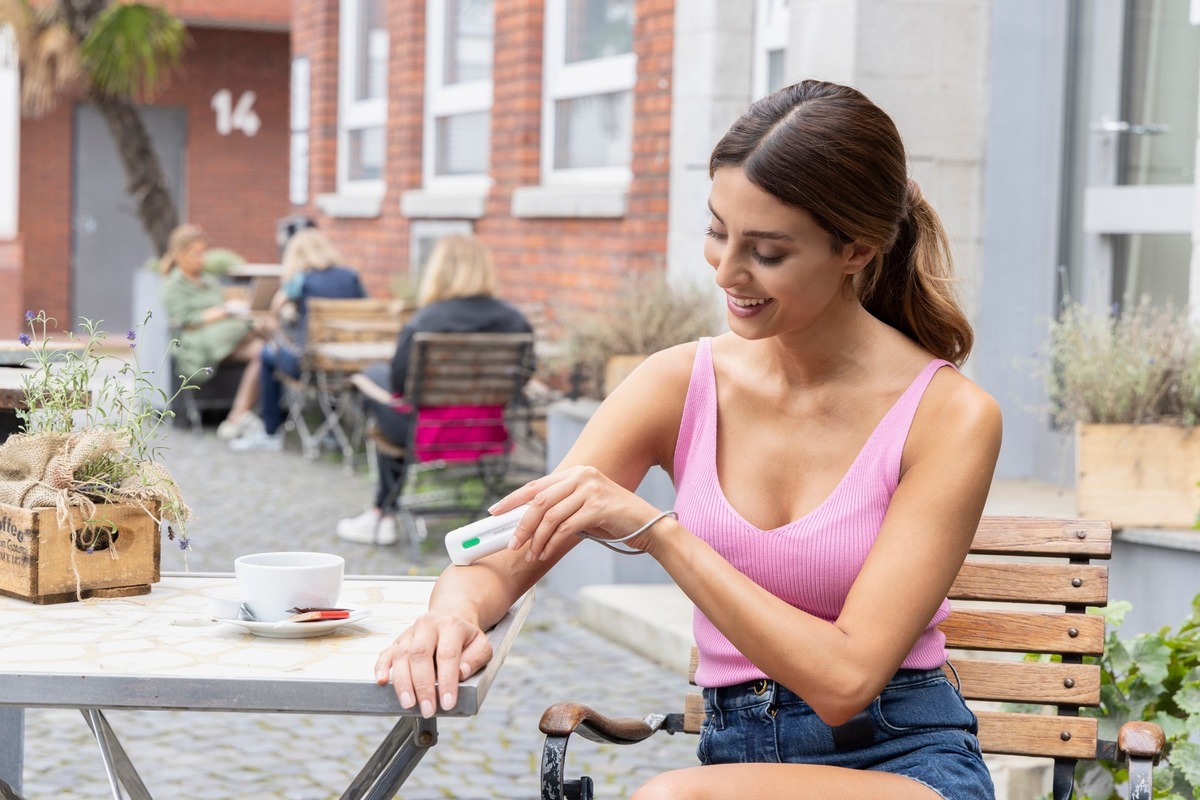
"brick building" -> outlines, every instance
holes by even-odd
[[[945,221],[978,343],[966,370],[1002,403],[1007,428],[998,474],[1064,480],[1071,435],[1050,425],[1037,357],[1050,319],[1066,292],[1100,309],[1149,293],[1156,301],[1200,306],[1200,216],[1195,213],[1200,14],[1189,0],[1091,2],[1086,0],[530,0],[172,0],[194,36],[182,73],[150,107],[175,134],[184,215],[251,260],[275,260],[274,223],[285,214],[307,214],[328,231],[377,296],[414,284],[432,241],[449,231],[476,230],[495,249],[502,295],[534,313],[550,337],[579,310],[596,307],[631,273],[663,269],[673,280],[712,281],[701,254],[710,148],[752,99],[782,84],[814,76],[857,86],[893,116],[906,142],[911,173]],[[0,338],[16,334],[25,308],[43,308],[62,320],[78,314],[87,278],[125,288],[135,259],[115,260],[88,271],[80,263],[104,251],[89,244],[96,220],[79,209],[89,185],[108,191],[89,201],[121,218],[119,181],[87,181],[89,115],[68,104],[46,119],[17,121],[12,45],[0,35]],[[234,120],[249,98],[258,124],[253,135]]]
[[[301,208],[336,239],[350,262],[364,270],[371,293],[389,292],[397,280],[412,284],[432,241],[450,230],[475,230],[494,248],[502,294],[552,323],[558,310],[593,307],[629,273],[666,269],[674,17],[672,0],[616,0],[588,3],[544,3],[539,0],[487,0],[431,3],[424,0],[297,0],[293,7],[293,56],[309,84],[292,88],[307,97],[293,123],[308,152],[307,193],[300,189]]]
[[[98,115],[89,106],[64,98],[48,116],[18,120],[15,57],[10,40],[0,41],[0,257],[0,337],[14,337],[22,328],[25,309],[43,309],[63,325],[81,315],[105,318],[108,330],[120,330],[142,316],[131,306],[135,277],[153,250],[136,217],[110,137]],[[175,194],[182,218],[202,225],[219,245],[233,249],[252,261],[276,260],[275,221],[287,211],[289,42],[290,2],[278,0],[248,4],[222,0],[175,0],[166,4],[187,23],[190,40],[180,68],[167,87],[142,108]],[[242,102],[241,127],[224,124]]]

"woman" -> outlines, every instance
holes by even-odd
[[[260,364],[258,356],[268,332],[267,327],[255,323],[249,318],[246,304],[226,299],[221,285],[217,279],[204,271],[204,257],[209,245],[208,236],[198,225],[185,224],[174,229],[168,239],[168,250],[159,263],[163,275],[162,298],[171,327],[175,330],[179,344],[173,353],[176,367],[183,375],[192,375],[191,383],[204,383],[222,362],[229,360],[246,363],[230,411],[218,428],[217,435],[223,440],[229,440],[258,425],[259,420],[252,410],[258,394]]]
[[[807,80],[755,102],[718,143],[711,157],[710,229],[704,253],[726,298],[729,333],[654,354],[603,403],[556,472],[516,490],[491,508],[497,514],[529,502],[509,549],[467,567],[450,567],[440,577],[428,612],[379,655],[376,680],[392,682],[401,703],[427,716],[456,702],[458,681],[478,670],[491,656],[484,631],[584,535],[628,545],[657,559],[696,605],[695,633],[708,716],[697,749],[701,766],[659,774],[637,790],[635,798],[860,798],[981,800],[995,795],[975,737],[976,720],[943,674],[944,639],[935,625],[948,614],[946,596],[982,514],[1000,444],[1001,422],[996,402],[954,368],[969,356],[973,333],[952,295],[949,253],[938,217],[907,174],[904,148],[892,120],[854,88]],[[675,512],[662,513],[633,492],[655,463],[671,473],[678,494]]]
[[[375,384],[388,387],[394,398],[399,399],[407,374],[413,336],[419,332],[461,333],[485,332],[502,333],[532,333],[532,326],[519,310],[494,296],[496,287],[492,259],[487,246],[475,235],[455,234],[441,238],[432,252],[419,288],[417,300],[418,310],[401,331],[391,364],[377,364],[363,371]],[[378,482],[373,505],[362,514],[338,521],[337,535],[347,541],[388,545],[396,542],[395,507],[387,502],[397,481],[403,478],[404,464],[380,452],[378,456]],[[407,442],[410,421],[410,414],[394,410],[392,405],[367,399],[368,412],[374,416],[379,430],[390,441],[402,446]]]
[[[236,452],[282,450],[282,384],[278,376],[279,371],[298,378],[301,370],[300,355],[303,350],[307,329],[307,299],[312,297],[327,298],[361,298],[367,295],[356,271],[340,265],[342,259],[332,242],[314,227],[297,231],[286,243],[282,257],[281,287],[272,300],[271,311],[282,322],[290,324],[294,332],[290,343],[279,338],[263,347],[260,353],[261,426],[252,427],[230,442],[230,448]]]

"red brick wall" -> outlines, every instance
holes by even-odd
[[[211,25],[248,26],[286,30],[290,23],[292,9],[290,0],[200,0],[164,0],[163,4],[176,15],[186,20],[189,25],[207,24]]]
[[[42,310],[64,324],[70,319],[71,171],[72,112],[69,103],[62,103],[50,114],[38,120],[22,120],[20,136],[18,219],[18,230],[24,245],[24,264],[21,275],[24,295],[23,309]],[[5,325],[23,326],[23,320],[5,317]]]
[[[475,221],[475,229],[494,248],[502,296],[539,310],[550,319],[567,317],[573,309],[592,308],[630,273],[666,268],[669,133],[674,0],[638,0],[636,8],[635,49],[638,59],[634,112],[632,179],[627,216],[621,219],[514,219],[510,214],[513,190],[540,183],[543,0],[495,0],[495,53],[490,165],[494,184],[487,201],[485,218]],[[314,216],[344,252],[349,263],[361,269],[373,294],[386,293],[395,274],[407,272],[411,221],[398,213],[401,192],[421,186],[422,118],[425,0],[394,0],[388,4],[388,26],[391,31],[386,194],[379,219],[364,220],[332,219],[320,215],[312,203],[301,210]],[[337,10],[336,0],[294,0],[293,53],[310,57],[313,77],[310,146],[310,195],[336,192]]]
[[[288,36],[280,33],[208,29],[192,29],[193,42],[181,74],[156,101],[157,105],[184,107],[188,118],[186,173],[187,220],[205,228],[215,245],[231,248],[251,261],[276,261],[279,256],[273,237],[276,220],[288,213],[289,105],[290,61]],[[253,110],[260,120],[260,127],[253,137],[235,129],[227,135],[217,133],[215,113],[210,104],[214,95],[223,88],[230,91],[233,105],[246,90],[256,93]]]
[[[629,274],[666,267],[669,133],[673,36],[673,0],[637,0],[634,39],[637,67],[634,106],[632,180],[626,217],[619,219],[514,219],[509,216],[513,189],[538,184],[540,175],[543,3],[530,0],[496,0],[495,82],[492,127],[492,170],[495,181],[488,205],[488,215],[476,229],[494,248],[503,293],[512,300],[538,308],[553,323],[568,319],[571,311],[595,308]]]
[[[337,0],[295,0],[293,28],[293,55],[309,57],[311,70],[310,168],[309,205],[292,209],[317,218],[319,227],[335,241],[347,264],[359,269],[372,296],[390,296],[395,279],[407,273],[409,246],[409,223],[398,211],[401,192],[420,186],[425,2],[410,0],[386,4],[387,26],[391,32],[389,44],[388,118],[385,163],[387,190],[379,217],[367,219],[330,218],[320,213],[312,201],[317,195],[337,192],[338,8]]]
[[[192,29],[192,42],[180,71],[153,104],[184,108],[189,123],[185,172],[185,218],[208,229],[216,245],[232,248],[251,261],[275,261],[279,253],[274,243],[275,220],[287,213],[289,44],[287,34],[270,32]],[[72,104],[64,103],[43,119],[21,121],[19,228],[24,243],[23,294],[21,308],[42,309],[60,321],[73,320],[70,288],[72,121]],[[229,88],[234,104],[243,91],[252,90],[258,95],[253,107],[262,124],[253,138],[236,131],[227,136],[217,135],[211,101],[215,92]],[[11,321],[3,315],[0,326]]]
[[[0,338],[11,339],[26,331],[23,318],[25,310],[22,303],[22,270],[23,260],[21,239],[0,240]]]

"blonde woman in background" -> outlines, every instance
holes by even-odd
[[[199,384],[207,381],[220,364],[228,360],[246,362],[230,412],[218,428],[218,438],[229,440],[261,424],[252,410],[258,395],[260,362],[259,355],[269,330],[251,320],[246,303],[226,299],[222,286],[216,277],[204,272],[204,256],[210,244],[207,234],[198,225],[184,224],[173,230],[169,238],[167,251],[159,263],[163,275],[162,298],[171,327],[175,330],[179,344],[173,354],[177,370],[183,375],[193,375],[192,382]]]
[[[278,376],[280,371],[297,378],[301,370],[300,355],[303,349],[307,331],[307,298],[361,298],[367,295],[357,272],[341,265],[342,259],[336,248],[326,235],[314,228],[299,230],[287,242],[282,257],[281,287],[272,300],[271,308],[281,321],[292,324],[293,332],[290,343],[280,337],[263,347],[259,355],[260,365],[261,426],[255,426],[230,442],[230,448],[235,451],[280,451],[283,443],[281,428],[284,416],[281,408],[282,384]]]
[[[396,350],[390,366],[381,362],[363,371],[375,383],[390,390],[397,402],[404,387],[414,334],[419,332],[462,333],[484,332],[505,333],[532,332],[532,325],[518,309],[494,296],[496,290],[492,257],[487,247],[477,236],[457,234],[440,239],[432,252],[418,291],[418,310],[399,334]],[[378,457],[378,482],[374,504],[362,514],[338,522],[337,535],[347,541],[388,545],[396,541],[394,507],[384,507],[395,484],[403,476],[404,464],[381,453]],[[412,415],[394,409],[392,405],[367,399],[368,413],[373,413],[379,430],[389,440],[402,446],[406,443]]]

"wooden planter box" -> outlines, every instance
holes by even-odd
[[[1111,520],[1113,527],[1192,528],[1200,511],[1200,429],[1168,425],[1077,424],[1076,429],[1076,486],[1077,512],[1080,517]]]
[[[90,553],[72,543],[71,529],[58,526],[55,508],[26,509],[0,503],[0,593],[40,604],[74,601],[78,598],[127,596],[149,593],[151,584],[160,581],[160,526],[142,507],[131,504],[98,504],[94,518],[115,524],[117,534],[110,548],[119,556],[113,559],[105,534],[101,534],[98,546]],[[87,533],[82,514],[75,510],[70,521],[82,539]]]

